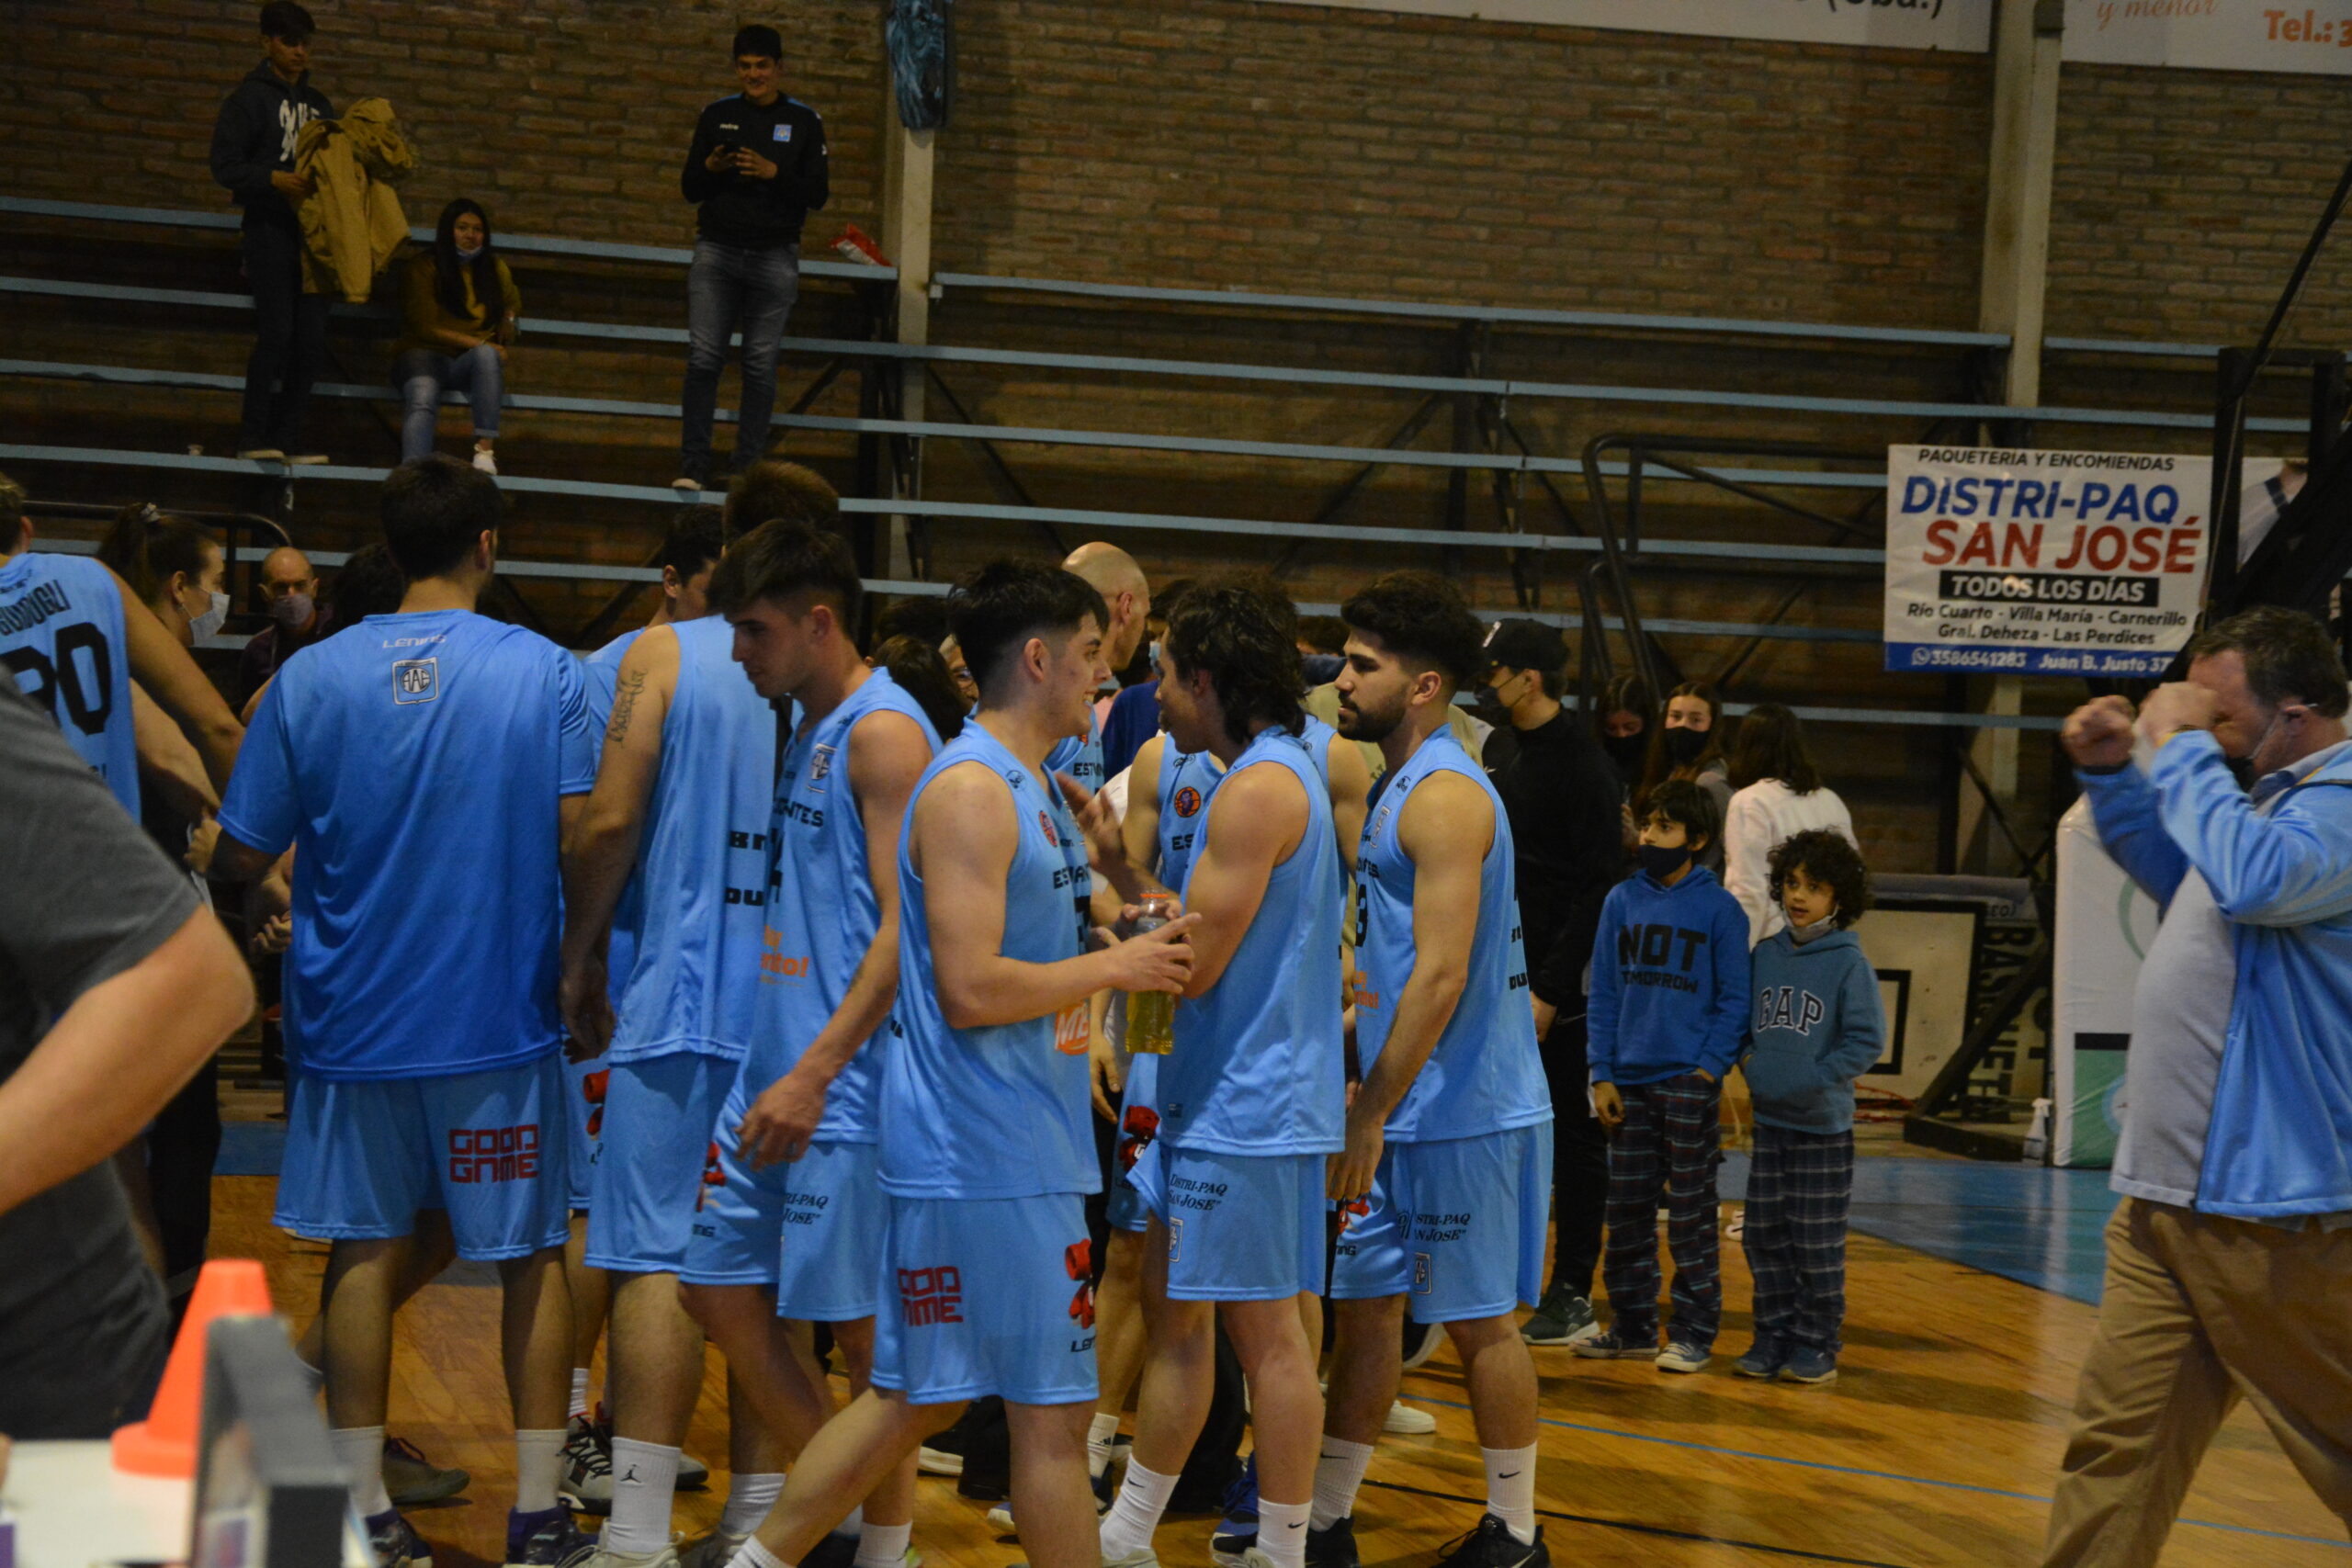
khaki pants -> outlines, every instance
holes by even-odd
[[[2107,1227],[2108,1262],[2097,1337],[2082,1372],[2072,1432],[2057,1485],[2043,1562],[2050,1568],[2143,1568],[2155,1563],[2211,1435],[2241,1396],[2251,1401],[2301,1475],[2330,1508],[2352,1522],[2352,1230],[2297,1232],[2126,1198]]]

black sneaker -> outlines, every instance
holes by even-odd
[[[365,1519],[370,1551],[376,1568],[432,1568],[431,1550],[395,1508]]]
[[[1501,1517],[1491,1513],[1485,1515],[1475,1530],[1460,1538],[1439,1555],[1438,1561],[1456,1568],[1548,1568],[1549,1555],[1540,1526],[1532,1543],[1520,1542]]]
[[[860,1543],[859,1535],[834,1532],[829,1534],[804,1556],[798,1568],[854,1568]]]
[[[1305,1553],[1306,1568],[1359,1568],[1359,1554],[1351,1516],[1337,1519],[1329,1529],[1316,1529],[1310,1524]]]
[[[596,1552],[596,1540],[577,1529],[568,1509],[559,1505],[556,1508],[527,1514],[509,1510],[505,1568],[577,1568]]]
[[[400,1438],[387,1438],[383,1450],[382,1472],[389,1497],[396,1508],[412,1506],[445,1500],[464,1492],[469,1483],[469,1473],[461,1468],[435,1466],[413,1443]]]
[[[1589,1299],[1577,1294],[1565,1286],[1555,1286],[1522,1326],[1520,1335],[1527,1344],[1544,1346],[1570,1346],[1594,1337],[1601,1331]]]

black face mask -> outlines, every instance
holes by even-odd
[[[1479,689],[1470,707],[1471,713],[1478,719],[1497,728],[1508,728],[1510,723],[1510,708],[1500,700],[1498,691],[1491,686]]]
[[[1646,748],[1646,736],[1638,733],[1628,737],[1602,737],[1601,746],[1615,765],[1622,782],[1630,786],[1637,784],[1641,776]]]
[[[1686,846],[1660,846],[1644,844],[1637,846],[1637,857],[1642,869],[1662,883],[1675,875],[1690,859],[1690,850]]]
[[[1667,728],[1663,732],[1663,743],[1668,759],[1677,767],[1686,766],[1695,761],[1706,749],[1710,732],[1684,727]]]

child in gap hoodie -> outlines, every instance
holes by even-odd
[[[1641,871],[1611,890],[1604,903],[1591,965],[1588,1047],[1595,1113],[1612,1134],[1603,1278],[1614,1321],[1610,1330],[1575,1348],[1586,1357],[1654,1359],[1660,1371],[1695,1373],[1708,1362],[1722,1316],[1716,1188],[1721,1081],[1742,1052],[1748,1005],[1749,963],[1747,917],[1736,901],[1694,857],[1715,840],[1721,824],[1714,799],[1696,783],[1668,779],[1652,791],[1640,837]],[[1668,1210],[1668,1247],[1675,1267],[1667,1349],[1657,1349],[1658,1266],[1655,1217],[1662,1197]]]
[[[1754,1281],[1755,1344],[1735,1365],[1743,1376],[1818,1384],[1836,1378],[1843,1314],[1846,1229],[1854,1176],[1854,1082],[1880,1058],[1886,1034],[1877,978],[1850,928],[1871,902],[1868,873],[1852,843],[1833,829],[1797,833],[1770,852],[1769,887],[1788,925],[1754,949],[1753,1050],[1745,1066],[1754,1109],[1755,1140],[1743,1238]]]

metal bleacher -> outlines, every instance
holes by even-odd
[[[1358,544],[1364,540],[1482,551],[1620,571],[1608,487],[1711,486],[1857,533],[1820,513],[1764,492],[1883,491],[1883,462],[1702,468],[1614,436],[1626,456],[1547,457],[1510,431],[1521,449],[1422,450],[1398,444],[1375,447],[887,417],[836,417],[779,410],[775,426],[912,445],[926,439],[1126,450],[1440,470],[1543,487],[1572,531],[1600,516],[1600,530],[1554,533],[1503,529],[1380,527],[878,495],[844,497],[844,513]],[[2010,406],[1987,401],[1914,400],[1446,376],[889,341],[880,325],[875,339],[786,338],[786,354],[874,367],[898,363],[967,364],[1053,372],[1415,392],[1434,399],[1576,402],[1748,413],[1768,412],[2011,429],[2029,424],[2177,430],[2210,428],[2211,415],[2175,410]],[[1088,299],[1187,310],[1602,331],[1686,341],[1921,349],[1997,356],[2010,346],[2001,334],[1732,319],[1538,310],[1102,284],[947,272],[933,279],[933,298]],[[0,442],[0,461],[260,476],[297,486],[379,482],[384,468],[337,465],[295,469],[181,452]],[[1724,570],[1788,566],[1853,573],[1882,565],[1883,551],[1860,546],[1636,536],[1623,550],[1626,558]],[[0,295],[165,307],[225,322],[252,307],[245,295],[26,276],[0,276]],[[1636,648],[1657,635],[1864,643],[1877,640],[1868,629],[1789,624],[1781,610],[1757,621],[1634,618],[1622,574],[1612,582],[1619,628]],[[175,367],[6,357],[0,378],[236,393],[243,378]],[[0,197],[0,212],[28,219],[220,231],[236,227],[235,214]],[[516,254],[683,266],[685,249],[502,233],[500,246]],[[2029,716],[1828,707],[1798,710],[1819,721],[2052,728],[2056,720]],[[684,328],[528,317],[530,339],[683,345]],[[671,507],[681,498],[669,488],[515,475],[499,479],[505,490]],[[676,403],[514,392],[507,406],[547,413],[675,421]],[[2212,354],[2196,345],[2051,339],[2048,352],[2181,360]],[[646,569],[562,561],[504,561],[506,574],[627,582],[646,581]],[[896,280],[893,269],[807,258],[803,274],[867,288]],[[1576,614],[1525,604],[1509,610],[1571,627],[1603,617],[1590,591]],[[391,403],[389,385],[322,383],[320,396]],[[337,321],[381,332],[390,311],[337,305]],[[1584,519],[1571,513],[1555,478],[1581,480],[1590,505]],[[891,580],[874,584],[884,592],[943,592],[939,583]],[[2249,420],[2250,430],[2293,434],[2301,421]]]

